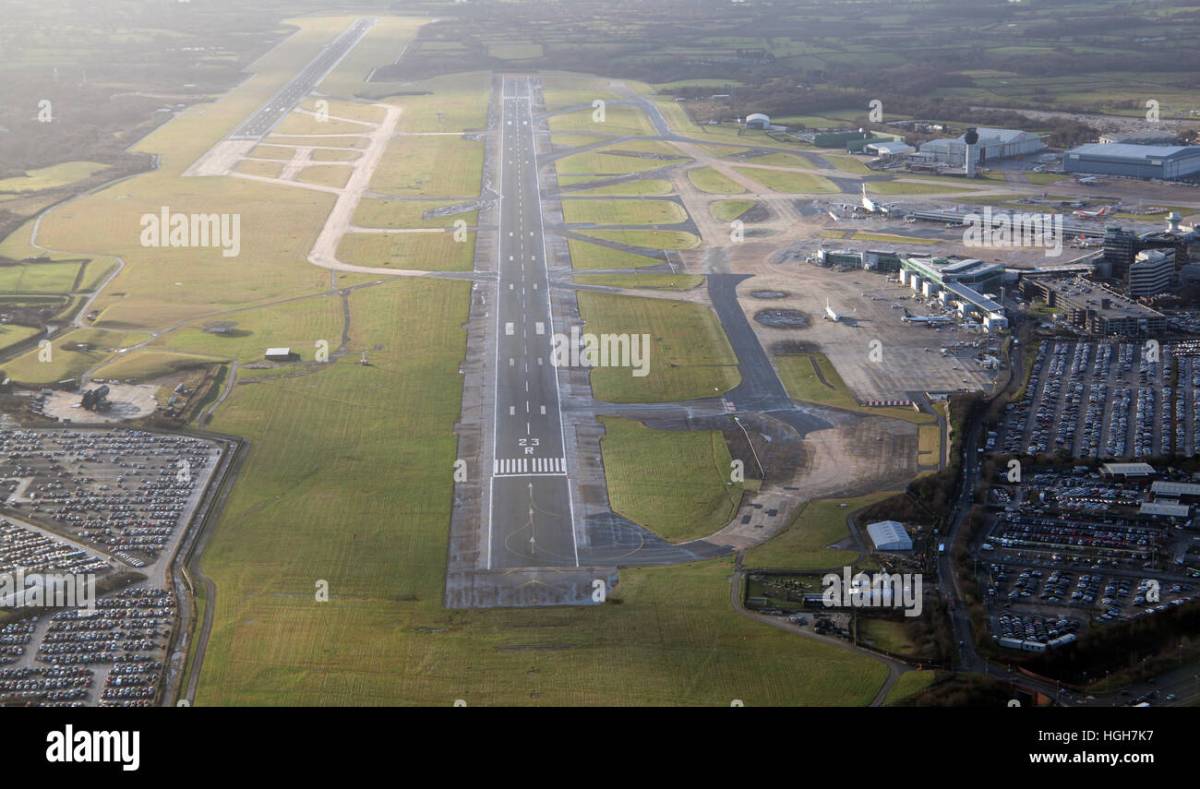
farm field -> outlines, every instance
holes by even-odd
[[[725,526],[734,517],[742,497],[742,484],[731,482],[731,455],[720,431],[679,431],[651,429],[633,419],[601,417],[606,432],[601,442],[609,499],[614,511],[647,528],[669,541],[676,542],[705,537]]]
[[[598,334],[646,334],[650,336],[649,374],[636,378],[628,368],[595,368],[589,375],[596,399],[612,402],[661,402],[717,396],[735,387],[740,381],[736,358],[715,313],[706,305],[680,301],[581,291],[578,295],[579,310],[587,332]]]

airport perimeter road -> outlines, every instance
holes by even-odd
[[[557,377],[551,354],[554,329],[550,304],[529,78],[504,77],[502,88],[498,289],[495,305],[496,323],[493,440],[485,564],[488,569],[579,565],[570,486],[568,479]]]
[[[359,42],[366,33],[375,23],[376,19],[359,19],[332,42],[324,47],[308,65],[230,135],[229,139],[258,139],[270,132],[289,112],[321,82],[324,78]]]

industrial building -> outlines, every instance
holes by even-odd
[[[1128,295],[1134,298],[1155,296],[1170,290],[1175,278],[1174,251],[1155,249],[1139,252],[1129,269],[1127,291]]]
[[[912,153],[917,150],[913,146],[899,140],[889,140],[891,141],[874,142],[866,144],[863,148],[864,153],[876,156],[884,159],[888,159]]]
[[[1161,313],[1082,277],[1062,278],[1038,278],[1022,278],[1022,291],[1026,298],[1043,300],[1049,307],[1063,307],[1067,322],[1084,333],[1095,336],[1111,336],[1134,337],[1165,331],[1167,318]]]
[[[912,540],[900,522],[890,520],[872,523],[867,526],[867,530],[876,550],[885,551],[911,551],[913,547]]]
[[[1121,176],[1148,179],[1177,180],[1200,174],[1200,146],[1156,145],[1144,145],[1120,143],[1105,144],[1098,143],[1081,145],[1068,151],[1063,159],[1065,172]]]
[[[1038,153],[1046,148],[1040,136],[1020,130],[980,127],[975,130],[978,135],[975,160],[976,164],[985,164],[989,161],[1006,159]],[[967,145],[965,134],[955,138],[940,138],[920,145],[919,156],[921,160],[950,167],[961,168],[965,166]]]
[[[851,152],[860,152],[870,143],[894,141],[900,138],[877,134],[871,131],[862,129],[853,130],[828,130],[810,131],[797,134],[796,137],[817,147],[828,148],[844,148]]]
[[[1133,133],[1123,134],[1119,133],[1102,135],[1099,139],[1100,144],[1162,145],[1175,145],[1179,143],[1179,137],[1177,133],[1169,131],[1143,131]]]

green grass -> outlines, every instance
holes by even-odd
[[[30,263],[13,266],[0,266],[0,293],[13,294],[36,293],[70,293],[81,266],[81,262],[64,262],[62,263]]]
[[[633,419],[601,417],[605,432],[601,446],[609,499],[614,511],[647,528],[669,541],[678,542],[705,537],[721,529],[734,517],[742,497],[742,484],[731,482],[731,456],[721,432],[716,430],[682,431],[651,429]]]
[[[773,629],[733,613],[729,601],[729,561],[624,571],[610,599],[622,602],[593,608],[513,609],[446,611],[442,601],[458,420],[470,285],[458,282],[407,280],[354,292],[351,357],[310,376],[239,386],[218,411],[212,428],[248,437],[249,451],[239,479],[202,558],[202,569],[215,581],[214,626],[196,698],[199,705],[450,705],[459,698],[471,705],[729,705],[734,698],[751,705],[866,705],[887,676],[877,661]],[[329,582],[331,602],[315,603],[313,593],[318,578]],[[355,364],[358,349],[371,349],[371,367]]]
[[[711,167],[700,167],[687,170],[687,175],[692,184],[701,191],[713,194],[741,194],[747,190],[740,184]]]
[[[673,185],[668,181],[663,179],[643,178],[603,186],[586,189],[575,190],[564,194],[572,196],[638,196],[665,195],[673,192]]]
[[[116,379],[123,381],[144,381],[186,370],[210,366],[222,362],[218,358],[143,349],[117,357],[96,370],[94,376],[98,378]]]
[[[955,193],[975,191],[972,187],[962,184],[960,178],[958,183],[951,182],[943,184],[929,181],[873,181],[868,186],[868,192],[885,195],[915,195],[941,193]]]
[[[871,407],[860,406],[826,355],[817,353],[799,353],[776,356],[774,360],[781,381],[793,400],[822,404],[868,414],[900,419],[916,424],[930,424],[936,420],[933,416],[907,408],[895,407]],[[820,375],[814,368],[819,368]]]
[[[392,140],[372,178],[370,188],[376,192],[405,196],[456,197],[474,197],[479,195],[483,162],[483,143],[454,136],[436,136],[432,137],[398,137]]]
[[[469,231],[464,242],[454,241],[454,232],[416,233],[352,233],[344,236],[338,250],[338,259],[344,262],[364,266],[433,271],[467,271],[473,267],[475,243],[475,233]]]
[[[785,530],[768,541],[747,551],[744,560],[745,567],[810,571],[840,568],[852,564],[858,557],[857,551],[829,547],[850,537],[845,518],[854,512],[891,496],[895,492],[879,491],[865,496],[843,499],[830,499],[806,502]]]
[[[377,198],[365,198],[360,202],[354,217],[354,224],[361,227],[382,228],[418,228],[453,227],[456,221],[463,220],[470,226],[475,226],[479,212],[475,209],[448,215],[426,216],[427,212],[438,209],[461,205],[461,201],[431,201],[393,200]]]
[[[699,245],[700,239],[690,232],[670,230],[581,230],[580,235],[635,247],[659,250],[675,250],[690,249]]]
[[[937,678],[937,672],[932,670],[924,670],[920,671],[911,671],[901,674],[896,683],[889,692],[884,702],[885,706],[895,705],[929,688]]]
[[[489,72],[468,72],[441,76],[403,85],[384,83],[381,92],[398,90],[411,91],[429,91],[427,95],[399,95],[388,98],[387,102],[401,107],[403,111],[396,129],[402,132],[440,132],[478,130],[486,128],[491,76]]]
[[[669,200],[629,200],[577,199],[562,199],[564,218],[567,223],[581,223],[617,225],[645,224],[649,225],[674,224],[686,221],[688,217],[686,211],[678,204]]]
[[[605,107],[603,121],[593,120],[594,109],[590,108],[551,117],[549,124],[552,132],[572,132],[595,133],[615,136],[634,135],[654,135],[654,129],[648,118],[638,108],[610,105]],[[594,97],[605,101],[603,96]],[[591,102],[593,97],[585,100]]]
[[[724,200],[712,203],[709,207],[710,214],[719,221],[730,222],[739,218],[756,205],[756,201],[750,200]]]
[[[682,275],[670,273],[658,273],[652,272],[636,274],[604,274],[580,275],[575,277],[575,282],[580,284],[599,285],[624,288],[640,288],[678,290],[689,290],[703,283],[706,279],[700,275]]]
[[[295,176],[295,180],[299,182],[338,188],[344,188],[354,170],[350,167],[345,165],[310,165],[301,169]]]
[[[664,159],[625,155],[613,153],[614,149],[599,149],[569,155],[555,161],[556,173],[565,185],[573,185],[572,176],[617,176],[646,172],[687,161],[681,158]]]
[[[116,349],[146,339],[147,335],[139,333],[108,331],[99,329],[76,329],[51,341],[50,361],[41,361],[39,348],[35,348],[5,364],[4,371],[16,382],[33,385],[52,383],[72,377],[76,377],[105,360]],[[88,350],[68,349],[63,346],[81,344],[88,346]]]
[[[569,239],[568,243],[572,266],[576,269],[611,269],[648,267],[663,264],[661,260],[575,239]]]
[[[821,176],[809,173],[756,168],[739,167],[735,169],[740,173],[758,182],[773,191],[785,193],[835,193],[840,191],[833,182]]]
[[[0,351],[6,350],[21,342],[26,340],[40,333],[38,328],[20,325],[4,324],[0,324]]]
[[[594,334],[648,334],[650,338],[649,373],[643,377],[633,377],[631,369],[613,367],[592,369],[590,376],[593,392],[598,399],[613,402],[661,402],[717,396],[735,387],[741,381],[734,353],[714,312],[706,305],[680,301],[581,291],[578,295],[580,314],[585,323],[584,331]]]
[[[28,192],[63,187],[85,179],[102,170],[107,169],[108,165],[95,162],[78,161],[59,164],[29,171],[23,176],[0,179],[0,192]]]

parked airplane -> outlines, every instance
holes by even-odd
[[[1107,216],[1115,210],[1114,206],[1110,205],[1097,209],[1081,209],[1073,211],[1073,216],[1077,218],[1086,219],[1097,219]]]
[[[825,310],[825,319],[835,322],[840,322],[840,315],[832,308],[828,298]]]

